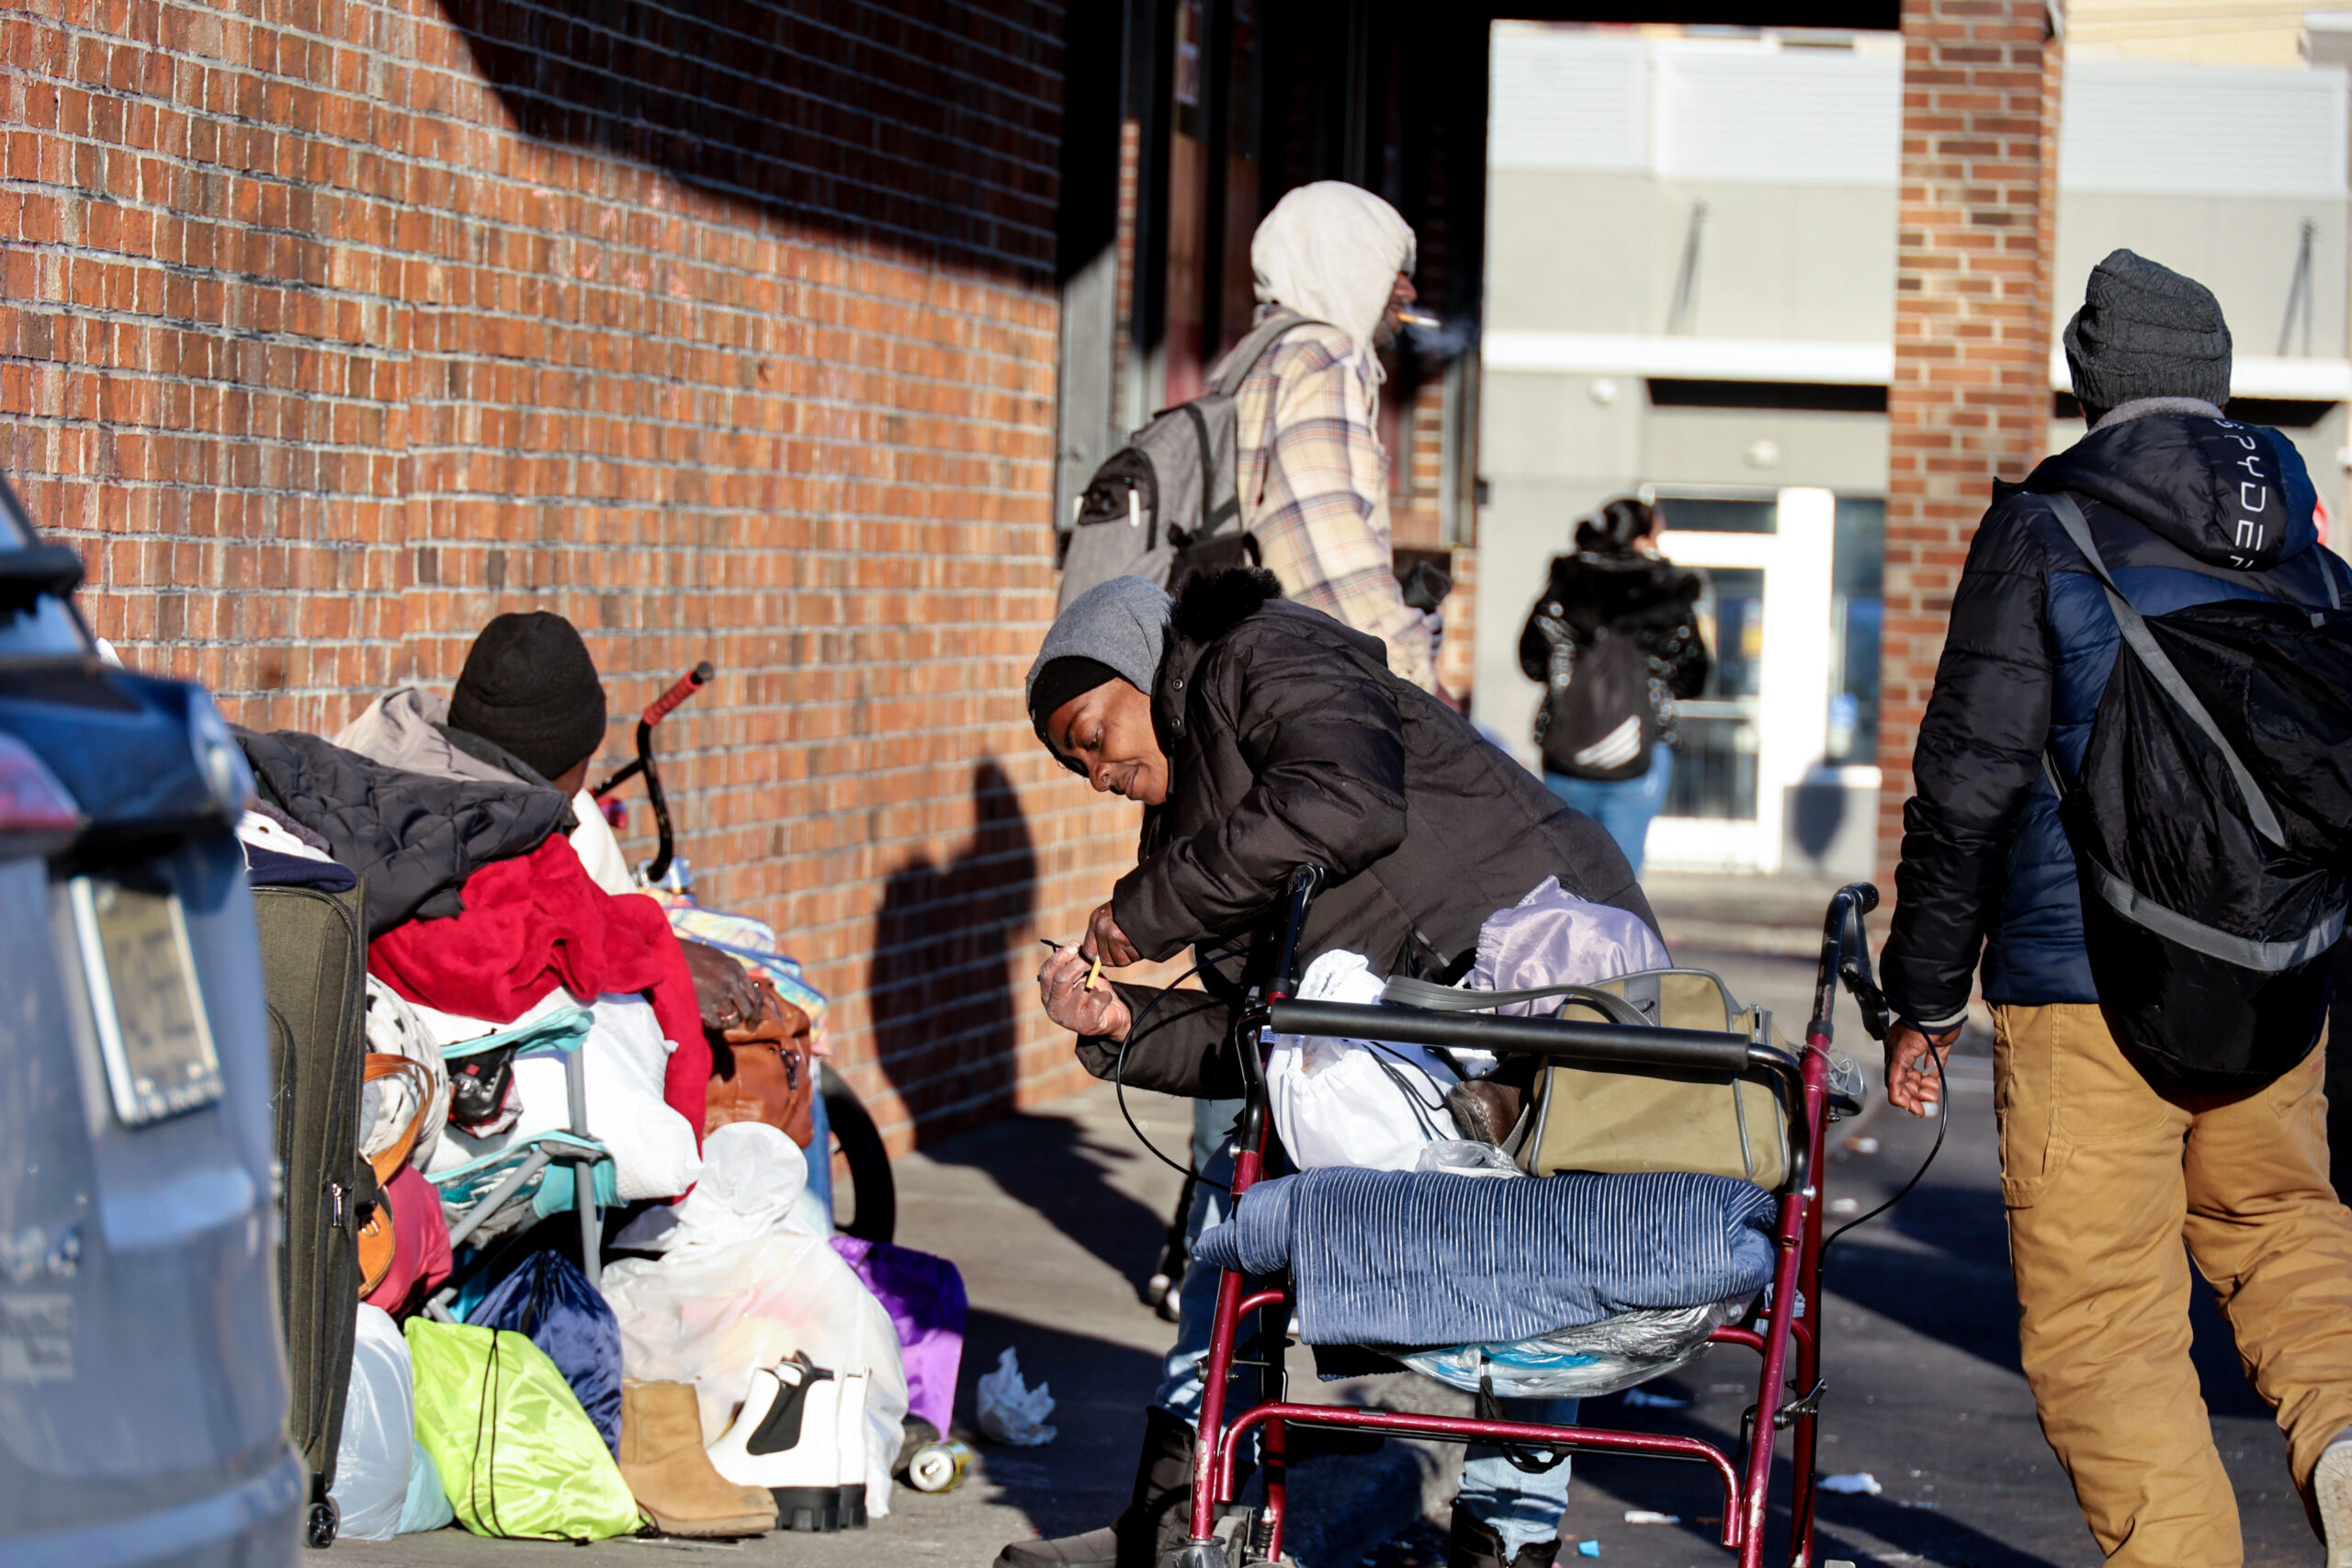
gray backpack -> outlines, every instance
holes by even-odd
[[[1283,333],[1310,319],[1283,310],[1255,328],[1221,363],[1203,396],[1159,412],[1099,468],[1077,502],[1075,525],[1059,536],[1060,607],[1102,581],[1121,576],[1142,576],[1174,592],[1188,576],[1260,560],[1258,546],[1242,523],[1237,482],[1237,417],[1235,395],[1257,363]]]

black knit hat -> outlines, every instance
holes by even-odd
[[[448,723],[499,745],[550,780],[596,753],[604,739],[607,714],[606,700],[594,665],[578,632],[565,617],[548,612],[499,615],[482,629],[469,650],[450,702]]]
[[[2085,303],[2064,328],[2064,344],[2075,395],[2086,405],[2109,411],[2133,400],[2163,397],[2197,399],[2219,406],[2230,398],[2232,340],[2217,299],[2203,285],[2124,249],[2117,249],[2094,269],[2086,285]]]
[[[1052,715],[1069,701],[1120,677],[1118,671],[1100,661],[1084,656],[1061,656],[1043,665],[1032,679],[1027,697],[1034,728],[1051,750],[1052,743],[1045,726]]]

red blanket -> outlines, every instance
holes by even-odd
[[[512,1022],[560,985],[576,997],[592,999],[600,994],[644,992],[673,1050],[666,1065],[663,1099],[702,1136],[713,1055],[705,1037],[691,974],[663,909],[650,897],[607,894],[591,880],[566,838],[557,834],[526,855],[498,861],[475,871],[463,885],[464,911],[449,918],[408,920],[375,939],[369,949],[369,970],[406,998],[455,1014],[497,1023]]]

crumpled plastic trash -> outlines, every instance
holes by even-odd
[[[1597,1558],[1600,1556],[1600,1543],[1596,1540],[1589,1540],[1579,1543],[1577,1549],[1579,1555],[1589,1558]]]
[[[1681,1522],[1680,1516],[1655,1510],[1642,1509],[1629,1509],[1624,1512],[1623,1520],[1628,1525],[1676,1525]]]
[[[1413,1168],[1422,1172],[1440,1171],[1470,1177],[1498,1177],[1516,1178],[1523,1175],[1507,1153],[1493,1145],[1467,1140],[1442,1140],[1422,1145]]]
[[[976,1391],[978,1422],[982,1433],[994,1441],[1012,1446],[1030,1447],[1051,1443],[1058,1429],[1045,1423],[1056,1405],[1044,1382],[1032,1390],[1023,1383],[1014,1348],[1007,1347],[1001,1353],[996,1370],[978,1378]]]
[[[1833,1474],[1824,1477],[1817,1483],[1821,1490],[1838,1494],[1878,1495],[1883,1493],[1883,1487],[1869,1472]]]

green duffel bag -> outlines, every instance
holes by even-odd
[[[523,1334],[414,1318],[404,1325],[413,1359],[416,1435],[436,1466],[458,1524],[477,1534],[504,1538],[588,1541],[634,1534],[641,1525],[638,1506],[611,1453],[553,1361]]]
[[[1738,1076],[1547,1063],[1536,1072],[1524,1111],[1505,1148],[1528,1174],[1685,1171],[1742,1179],[1776,1189],[1791,1169],[1787,1116],[1771,1074],[1757,1068]],[[1443,1010],[1479,1010],[1506,1002],[1559,999],[1558,1018],[1736,1033],[1745,1039],[1765,1038],[1770,1021],[1759,1009],[1741,1009],[1719,976],[1701,969],[1663,969],[1633,973],[1590,986],[1565,986],[1514,992],[1484,992],[1391,980],[1386,1000]]]

